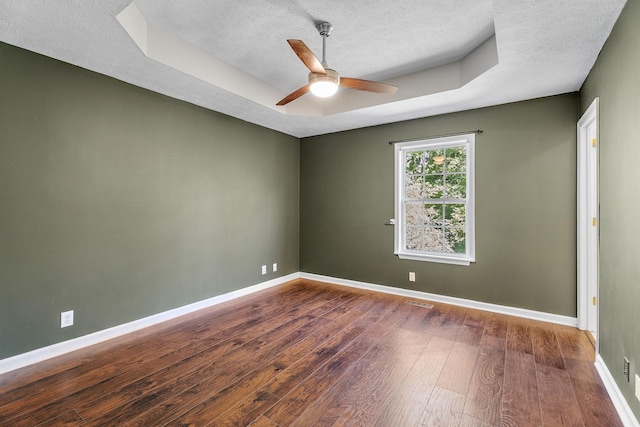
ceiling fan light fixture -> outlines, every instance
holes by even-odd
[[[284,106],[309,92],[318,97],[330,97],[334,95],[340,87],[376,93],[392,94],[396,92],[397,87],[383,83],[356,78],[345,77],[341,79],[339,74],[335,70],[327,68],[326,55],[326,40],[334,26],[327,22],[321,22],[316,25],[316,28],[322,37],[323,43],[322,63],[303,41],[295,39],[288,39],[287,41],[298,57],[310,71],[308,78],[308,84],[300,88],[286,96],[275,105],[280,106]]]
[[[334,95],[338,90],[340,82],[340,78],[337,72],[334,70],[326,68],[326,74],[314,73],[313,72],[309,74],[309,89],[315,96],[322,97],[329,97]]]

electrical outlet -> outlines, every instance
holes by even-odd
[[[263,274],[264,276],[267,272],[267,266],[265,265],[263,265],[261,269],[262,276]]]
[[[623,363],[623,374],[627,381],[630,381],[630,363],[628,359],[628,358],[625,357]]]
[[[635,377],[635,394],[636,398],[640,401],[640,376],[636,374]]]
[[[411,282],[415,282],[416,278],[415,280],[415,272],[409,272],[409,281]]]
[[[62,312],[61,315],[61,328],[66,328],[64,327],[72,326],[74,323],[74,311],[72,310],[70,311]]]
[[[273,263],[272,268],[273,272],[277,272],[278,268],[278,264],[277,263]]]

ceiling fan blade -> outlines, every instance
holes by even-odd
[[[305,85],[288,95],[276,104],[278,106],[282,106],[287,104],[302,96],[310,91],[309,85]]]
[[[340,86],[358,90],[380,93],[389,94],[393,94],[397,91],[397,87],[383,83],[360,79],[354,78],[345,77],[341,77],[340,82]]]
[[[300,59],[310,71],[315,73],[322,74],[326,74],[325,70],[321,63],[313,53],[306,45],[303,41],[292,39],[287,40],[291,47]]]

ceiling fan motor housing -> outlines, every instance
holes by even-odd
[[[305,43],[300,40],[288,39],[288,43],[300,59],[311,72],[308,74],[308,84],[302,87],[288,95],[276,104],[278,106],[283,106],[295,100],[309,91],[318,97],[324,98],[329,97],[335,94],[341,86],[352,89],[377,93],[381,93],[392,94],[396,92],[397,87],[382,83],[355,78],[347,78],[341,79],[339,75],[335,70],[328,68],[326,58],[326,40],[334,27],[328,22],[325,21],[316,23],[316,28],[322,37],[323,44],[322,57],[322,63],[318,59]]]
[[[335,94],[340,84],[340,76],[334,69],[325,68],[326,74],[310,72],[308,79],[311,92],[320,97],[327,97]]]

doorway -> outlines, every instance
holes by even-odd
[[[577,170],[577,209],[578,213],[577,236],[577,256],[578,308],[577,312],[579,328],[586,331],[592,335],[595,341],[596,353],[598,349],[598,308],[599,304],[598,283],[599,257],[598,251],[599,239],[598,161],[599,141],[598,125],[599,109],[599,97],[595,99],[577,123],[577,155],[578,159]]]

